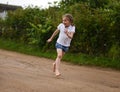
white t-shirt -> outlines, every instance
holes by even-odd
[[[57,40],[57,43],[61,44],[61,45],[69,47],[71,42],[71,39],[66,35],[65,30],[66,29],[64,24],[62,23],[58,25],[57,29],[60,30],[59,36]],[[67,27],[68,32],[75,32],[75,26],[69,25],[71,26]]]

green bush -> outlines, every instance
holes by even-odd
[[[116,44],[116,45],[111,46],[111,47],[108,53],[109,57],[114,58],[112,59],[119,58],[120,56],[120,49],[119,45]]]
[[[95,1],[95,0],[61,0],[58,4],[58,6],[51,6],[47,9],[41,9],[37,7],[30,7],[30,6],[24,9],[19,9],[15,11],[9,11],[8,14],[7,18],[4,20],[0,19],[0,36],[4,38],[10,39],[27,44],[46,49],[52,49],[54,48],[54,44],[50,44],[50,45],[46,44],[46,41],[51,35],[56,28],[59,23],[62,22],[62,15],[66,13],[71,13],[74,17],[74,21],[76,28],[76,32],[72,41],[70,49],[70,52],[75,53],[83,53],[91,55],[100,56],[105,56],[113,58],[119,57],[119,52],[116,50],[120,48],[120,33],[119,29],[120,25],[120,4],[119,0],[108,0],[104,1],[100,0],[96,2]],[[51,43],[55,43],[56,39],[56,37],[53,42]]]

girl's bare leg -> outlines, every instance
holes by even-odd
[[[57,57],[55,61],[55,63],[53,63],[54,69],[53,69],[57,77],[58,76],[60,75],[59,68],[60,70],[60,62],[64,54],[65,53],[61,50],[63,49],[57,49]]]

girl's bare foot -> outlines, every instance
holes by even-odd
[[[60,72],[59,74],[56,74],[56,78],[57,77],[61,76]]]
[[[55,76],[58,77],[61,75],[59,71],[57,69],[55,72]]]

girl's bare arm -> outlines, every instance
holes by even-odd
[[[73,32],[68,32],[67,35],[70,39],[72,39],[74,34]]]
[[[47,40],[47,42],[51,42],[55,36],[59,33],[59,30],[57,28],[53,33],[51,37]]]
[[[65,30],[66,35],[71,39],[73,38],[74,32],[68,32],[68,30]]]

